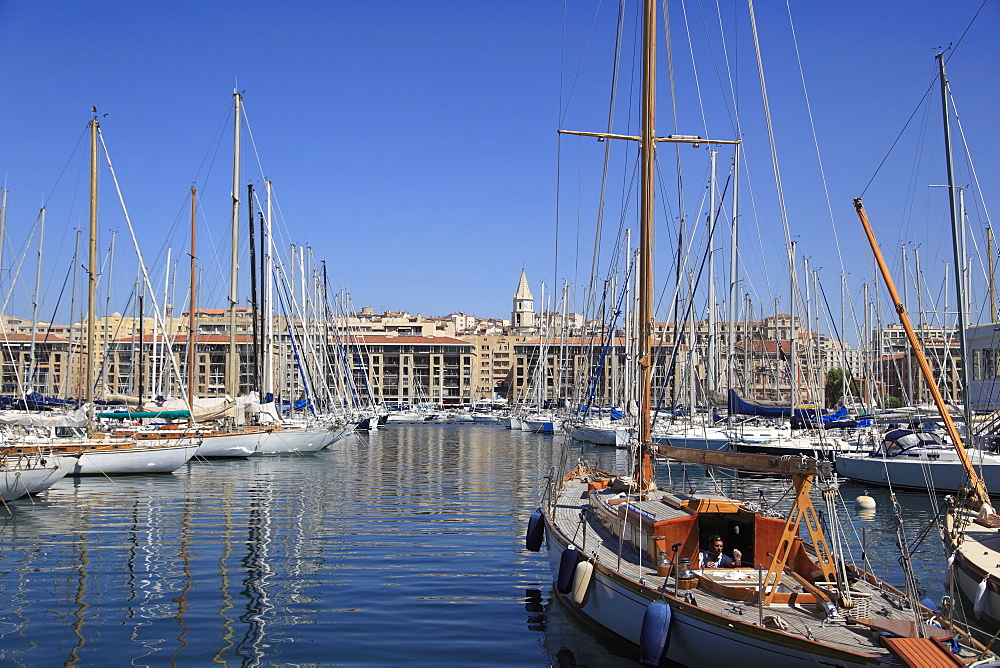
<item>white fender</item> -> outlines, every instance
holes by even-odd
[[[571,593],[572,600],[578,605],[582,605],[586,597],[593,574],[593,565],[587,561],[582,561],[576,565],[573,580],[573,585]]]
[[[955,557],[953,552],[949,557],[946,564],[946,569],[944,575],[943,584],[946,591],[949,591],[952,583],[953,571],[953,565]]]
[[[985,576],[978,586],[974,602],[974,611],[977,617],[981,615],[985,612],[987,601],[987,578]]]

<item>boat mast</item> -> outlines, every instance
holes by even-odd
[[[730,253],[730,279],[727,324],[728,330],[727,334],[726,379],[727,409],[728,407],[728,392],[734,387],[735,349],[735,323],[737,315],[736,303],[738,284],[738,264],[739,194],[740,169],[739,164],[740,146],[736,145],[733,160],[733,205]],[[732,413],[727,410],[727,425],[732,428]]]
[[[187,358],[187,390],[189,414],[189,424],[194,425],[195,370],[196,358],[195,340],[196,336],[196,291],[197,287],[196,280],[196,188],[191,186],[191,235],[190,270],[189,323]]]
[[[710,201],[707,225],[708,229],[709,249],[709,271],[708,294],[709,312],[708,316],[707,363],[706,395],[705,402],[707,406],[710,402],[710,398],[716,389],[717,376],[717,313],[715,289],[715,253],[714,244],[716,196],[716,176],[717,150],[713,148],[710,151]],[[711,418],[711,409],[705,423]],[[693,418],[693,406],[691,412]]]
[[[262,394],[260,384],[260,362],[261,358],[258,319],[259,315],[258,304],[257,279],[257,262],[253,190],[253,184],[249,182],[247,186],[248,202],[248,226],[251,303],[251,320],[253,368],[252,388]]]
[[[263,334],[264,338],[264,371],[263,388],[265,393],[274,393],[273,359],[274,355],[273,344],[273,282],[274,260],[274,247],[272,235],[272,184],[270,180],[265,180],[266,198],[266,209],[265,232],[266,244],[265,249],[264,284],[263,297],[265,305]]]
[[[649,489],[652,477],[652,470],[648,446],[651,440],[651,405],[652,356],[650,346],[653,327],[652,305],[653,293],[652,258],[654,191],[655,60],[655,49],[656,5],[655,0],[643,0],[644,21],[642,87],[642,116],[640,145],[641,165],[640,226],[640,263],[639,336],[640,412],[636,469],[635,473],[639,491],[644,492]]]
[[[88,306],[86,340],[87,359],[85,392],[87,407],[87,431],[89,437],[93,432],[94,406],[94,353],[96,320],[95,316],[96,304],[97,240],[97,137],[99,125],[96,114],[96,108],[92,107],[95,114],[90,123],[91,155],[89,230],[88,285]]]
[[[36,358],[36,339],[38,320],[39,297],[41,288],[43,243],[46,208],[42,207],[39,214],[39,237],[37,254],[36,275],[33,301],[32,306],[32,322],[29,365],[26,386],[22,391],[33,392],[37,367]]]
[[[234,398],[238,396],[240,385],[240,365],[236,346],[237,298],[238,286],[237,282],[239,225],[239,203],[241,135],[241,107],[242,97],[239,92],[234,92],[234,156],[233,169],[231,243],[231,266],[229,308],[229,372],[227,376],[227,393]]]
[[[969,360],[966,330],[966,287],[964,247],[964,224],[959,213],[960,209],[957,203],[951,145],[951,139],[948,103],[948,89],[943,52],[936,55],[939,62],[945,148],[945,158],[948,182],[949,201],[953,244],[954,266],[956,281],[958,319],[957,320],[960,358],[964,362],[960,366],[960,376],[961,386],[960,393],[967,433],[971,439],[972,433],[972,417],[969,399],[969,382],[968,365],[964,361]],[[983,502],[989,502],[986,497]]]
[[[874,254],[875,258],[911,347],[917,359],[918,365],[927,383],[935,404],[938,409],[947,432],[953,443],[968,478],[973,499],[982,504],[989,504],[989,498],[984,483],[977,474],[965,449],[958,431],[945,403],[943,396],[934,378],[933,373],[907,315],[906,308],[899,296],[866,215],[861,198],[855,198],[854,204]]]
[[[986,230],[987,238],[988,262],[988,282],[990,299],[991,319],[991,324],[996,324],[998,319],[996,298],[994,276],[994,247],[995,247],[993,234],[991,226],[987,226]]]

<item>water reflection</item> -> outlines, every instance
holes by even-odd
[[[170,476],[70,480],[53,487],[44,499],[11,503],[0,519],[0,584],[9,595],[5,614],[0,616],[2,659],[33,664],[116,662],[142,664],[211,662],[247,666],[278,663],[489,663],[546,664],[551,662],[536,633],[525,630],[525,590],[532,588],[546,597],[544,562],[523,550],[524,522],[540,498],[542,471],[551,469],[560,452],[551,439],[487,426],[420,426],[388,428],[315,455],[194,463]],[[544,626],[544,609],[532,613]]]
[[[546,476],[583,457],[615,472],[628,467],[627,451],[574,444],[567,439],[476,425],[394,426],[342,442],[338,449],[311,455],[193,463],[171,476],[62,480],[41,499],[21,499],[0,510],[0,585],[8,598],[0,619],[0,662],[37,665],[115,663],[256,665],[353,663],[384,664],[630,665],[627,653],[606,644],[577,623],[552,599],[546,555],[524,550],[526,519],[541,500]],[[787,481],[759,476],[709,475],[700,466],[659,465],[659,483],[715,491],[781,508],[790,503]],[[858,557],[863,544],[876,571],[900,583],[890,505],[884,490],[868,490],[878,504],[871,519],[846,524]],[[932,599],[940,599],[941,548],[932,531],[913,558],[918,577]],[[934,516],[937,505],[924,494],[901,496],[911,542]],[[844,484],[843,495],[849,505],[863,490]]]

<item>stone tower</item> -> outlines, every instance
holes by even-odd
[[[529,287],[524,269],[522,269],[518,286],[513,299],[513,308],[511,321],[514,331],[529,329],[535,327],[535,314],[533,308],[533,297]]]

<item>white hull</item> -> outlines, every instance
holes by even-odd
[[[630,438],[630,432],[628,428],[624,427],[609,427],[578,425],[573,425],[570,430],[571,437],[576,440],[591,443],[595,445],[613,446],[619,448],[627,448]]]
[[[951,554],[942,583],[948,590],[950,575],[954,576],[956,586],[973,605],[965,609],[971,621],[984,615],[995,624],[1000,624],[1000,569],[996,568],[1000,560],[1000,535],[995,528],[979,524],[975,521],[979,512],[963,507],[950,506],[946,514],[943,535],[947,549]],[[987,581],[978,608],[980,612],[975,614],[977,599],[980,595],[980,584]]]
[[[954,492],[963,484],[966,478],[962,465],[956,460],[931,460],[921,457],[912,457],[900,456],[889,458],[845,454],[836,456],[836,467],[837,473],[856,482],[884,486],[888,486],[890,482],[893,487],[923,490],[928,489],[928,482],[932,483],[935,490]],[[1000,490],[1000,458],[992,457],[982,463],[981,474],[988,489]],[[977,471],[980,467],[979,457],[971,455]]]
[[[202,458],[242,458],[251,456],[255,453],[266,432],[252,432],[225,434],[204,434],[200,436],[202,440],[195,456]]]
[[[178,469],[189,461],[194,455],[200,445],[186,440],[163,445],[152,443],[142,443],[113,450],[96,449],[65,455],[73,464],[69,475],[98,475],[170,473]]]
[[[493,424],[497,424],[501,420],[497,416],[491,415],[473,415],[473,421],[477,423]]]
[[[386,424],[412,424],[428,422],[436,422],[441,421],[442,416],[436,413],[392,413],[386,421]]]
[[[331,447],[348,435],[354,432],[357,426],[355,423],[347,423],[349,424],[338,426],[333,426],[329,427],[329,433],[327,434],[325,448]]]
[[[316,452],[330,444],[330,429],[326,427],[308,427],[296,428],[277,428],[269,432],[261,442],[255,454],[279,454]]]
[[[1000,582],[996,574],[992,574],[988,580],[988,585],[984,594],[985,598],[983,614],[992,620],[994,624],[1000,623]],[[977,574],[973,574],[969,568],[958,565],[954,569],[956,584],[966,598],[975,603],[979,587],[982,577]]]
[[[730,450],[729,437],[725,430],[719,428],[679,425],[654,430],[652,439],[655,443],[680,447],[726,451]]]
[[[45,465],[21,466],[17,465],[3,466],[0,470],[0,500],[9,501],[31,494],[37,494],[47,489],[64,477],[70,471],[70,464],[57,457],[50,457]]]

